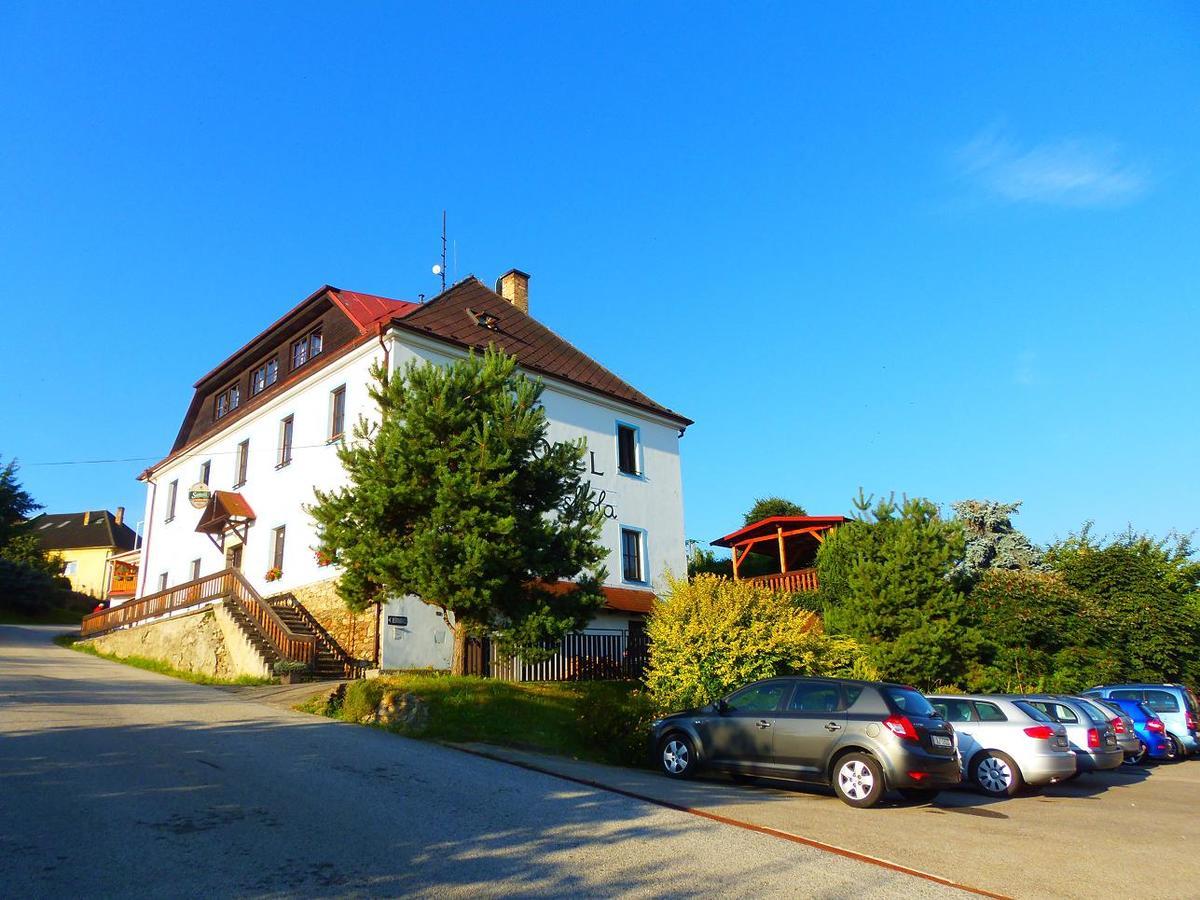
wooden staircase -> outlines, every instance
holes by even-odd
[[[146,624],[185,610],[191,610],[222,602],[230,617],[269,665],[283,660],[301,662],[316,678],[341,679],[361,678],[367,664],[350,656],[292,594],[281,594],[268,599],[263,599],[238,570],[226,570],[104,610],[85,616],[81,623],[81,637],[90,638],[122,628]]]
[[[322,679],[353,679],[362,677],[364,664],[347,653],[312,614],[290,592],[269,597],[267,601],[284,623],[295,633],[313,635],[315,642],[315,657],[312,670],[315,677]]]

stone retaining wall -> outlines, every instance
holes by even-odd
[[[232,679],[242,675],[266,676],[265,664],[256,652],[247,653],[245,647],[229,645],[218,618],[225,611],[206,608],[195,612],[112,632],[87,641],[99,650],[122,657],[138,656],[161,661],[179,670],[203,674],[217,678]]]

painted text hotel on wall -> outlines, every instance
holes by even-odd
[[[378,415],[368,395],[371,364],[385,362],[394,372],[413,359],[446,362],[492,344],[516,357],[521,368],[544,381],[550,441],[586,439],[587,476],[605,513],[602,541],[608,549],[607,607],[589,624],[589,631],[636,631],[666,573],[683,573],[686,567],[679,441],[690,420],[650,399],[528,315],[528,275],[513,269],[500,278],[495,292],[471,276],[426,303],[411,303],[324,286],[195,383],[194,395],[169,456],[140,476],[147,484],[146,525],[138,596],[143,597],[232,568],[262,596],[289,593],[355,657],[370,659],[385,668],[448,667],[453,645],[440,612],[413,597],[393,598],[383,611],[382,622],[362,622],[342,605],[332,590],[339,571],[317,556],[314,523],[303,507],[313,501],[313,487],[336,487],[346,479],[335,449],[360,416]]]

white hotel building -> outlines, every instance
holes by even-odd
[[[666,573],[684,574],[686,566],[679,442],[690,420],[646,397],[528,314],[528,276],[514,269],[500,278],[495,292],[471,276],[426,303],[410,303],[323,286],[199,380],[169,456],[142,473],[148,492],[138,594],[141,598],[236,567],[262,597],[291,592],[335,637],[355,645],[345,650],[385,668],[448,667],[453,644],[439,612],[414,597],[393,598],[371,625],[369,642],[331,590],[339,571],[317,559],[314,523],[303,507],[314,501],[313,488],[331,489],[345,482],[335,446],[361,416],[378,416],[368,394],[371,365],[382,362],[395,372],[412,359],[446,362],[492,344],[516,357],[522,370],[543,380],[550,441],[586,439],[588,477],[606,512],[602,540],[608,549],[607,608],[594,619],[588,630],[627,631],[637,629]],[[188,501],[193,488],[202,504],[207,492],[217,492],[203,510]]]

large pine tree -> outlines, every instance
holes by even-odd
[[[393,375],[377,365],[370,393],[381,414],[377,421],[360,420],[339,456],[350,478],[346,488],[316,492],[317,502],[308,509],[316,521],[321,549],[343,568],[338,591],[350,608],[361,609],[392,596],[411,594],[443,610],[456,636],[452,672],[462,674],[468,636],[495,634],[506,648],[537,656],[539,645],[582,627],[603,602],[604,550],[599,541],[602,515],[583,476],[584,441],[549,443],[547,416],[539,401],[544,387],[517,370],[514,358],[491,348],[487,352],[445,365],[414,361]],[[567,578],[577,582],[568,592],[547,587]]]

